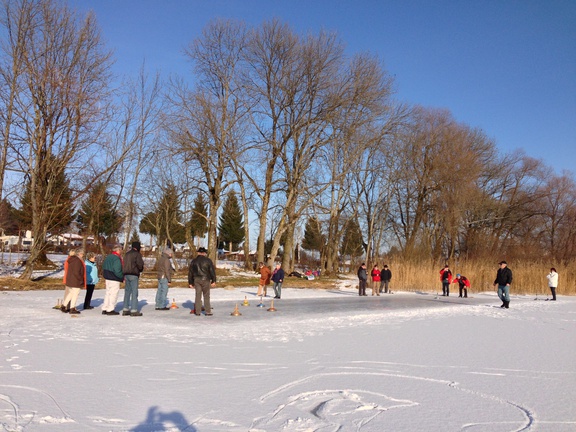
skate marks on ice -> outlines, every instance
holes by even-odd
[[[53,396],[46,392],[32,387],[13,385],[4,385],[0,384],[0,426],[2,430],[11,431],[24,431],[29,426],[33,424],[56,425],[54,424],[75,423],[68,413],[64,410]],[[26,409],[21,407],[30,406],[37,407],[34,409]]]
[[[380,364],[367,368],[357,367],[355,371],[350,365],[328,372],[316,373],[280,386],[260,397],[259,403],[271,412],[253,420],[250,431],[368,431],[392,430],[400,424],[402,430],[414,430],[489,431],[497,432],[526,431],[535,429],[537,424],[546,423],[573,427],[576,423],[556,422],[537,422],[535,415],[531,409],[507,398],[463,387],[460,383],[426,376],[426,366],[395,364]],[[486,412],[490,412],[494,421],[486,422]]]

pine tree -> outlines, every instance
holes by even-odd
[[[0,230],[6,235],[18,235],[18,224],[15,210],[11,204],[5,198],[0,201]]]
[[[208,230],[207,215],[207,204],[202,194],[198,193],[194,203],[194,208],[190,219],[187,226],[192,235],[198,237],[202,237],[206,234]]]
[[[302,248],[312,251],[317,251],[321,252],[326,245],[326,239],[321,230],[321,225],[317,218],[313,217],[309,217],[307,222],[305,228],[304,238],[302,242]]]
[[[341,246],[341,255],[348,255],[352,257],[357,257],[361,256],[364,252],[364,245],[362,233],[357,219],[353,218],[348,221],[346,225],[344,230],[344,234]]]
[[[219,231],[219,241],[229,244],[232,243],[232,250],[234,251],[238,250],[238,245],[243,241],[245,237],[243,219],[243,215],[234,191],[230,190],[224,203],[220,217],[220,222],[218,227]]]
[[[157,237],[157,245],[163,245],[167,240],[171,243],[182,243],[186,241],[186,237],[185,228],[181,222],[182,216],[180,208],[180,201],[177,190],[174,184],[170,183],[163,188],[163,194],[159,202],[154,211],[147,213],[141,220],[139,226],[140,232],[152,235]]]
[[[21,207],[20,211],[16,212],[20,226],[22,229],[32,229],[32,199],[41,199],[44,203],[44,211],[48,214],[44,219],[47,224],[46,231],[52,234],[58,234],[66,231],[74,219],[74,205],[72,201],[72,192],[70,188],[70,183],[66,175],[63,171],[58,171],[55,176],[54,173],[48,171],[51,165],[45,162],[46,169],[39,174],[39,181],[43,182],[44,186],[40,189],[43,193],[42,197],[32,197],[30,180],[26,184],[24,192],[21,198]],[[52,155],[51,159],[56,162],[56,157]]]
[[[77,217],[78,224],[81,230],[87,234],[93,235],[96,240],[103,236],[107,237],[117,234],[120,230],[122,221],[120,216],[114,207],[113,197],[107,191],[106,183],[98,182],[93,186],[84,202],[82,204]]]

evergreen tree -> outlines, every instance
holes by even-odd
[[[194,203],[194,208],[190,219],[187,225],[189,229],[193,236],[200,237],[204,237],[208,230],[207,213],[207,204],[204,198],[204,194],[198,193]]]
[[[233,190],[230,190],[224,203],[220,217],[220,222],[218,227],[219,231],[219,239],[228,245],[232,242],[232,250],[234,251],[238,250],[238,245],[243,241],[245,237],[243,219],[243,215],[236,196]]]
[[[135,242],[141,242],[138,232],[136,229],[134,229],[131,236],[130,240],[130,244],[134,243]]]
[[[170,183],[163,188],[163,194],[155,210],[146,214],[140,222],[139,227],[140,232],[149,234],[157,237],[157,245],[162,245],[167,242],[174,243],[182,243],[186,241],[186,235],[185,228],[181,222],[182,216],[180,208],[180,201],[175,184]]]
[[[323,251],[326,244],[326,239],[321,230],[321,225],[317,218],[313,217],[309,217],[307,222],[305,228],[304,238],[302,242],[302,248],[312,251],[316,251],[320,252]]]
[[[0,202],[0,230],[6,235],[17,235],[19,230],[17,218],[16,211],[10,203],[10,202],[3,198]]]
[[[361,256],[364,252],[364,245],[362,233],[358,222],[356,218],[353,218],[348,221],[345,226],[343,238],[341,246],[341,255],[348,255],[352,257],[357,257]]]
[[[66,175],[63,171],[58,171],[55,176],[53,172],[48,172],[50,168],[55,162],[51,164],[44,162],[45,169],[40,171],[38,180],[45,184],[41,189],[44,193],[42,199],[45,200],[44,209],[48,216],[44,218],[47,223],[46,232],[53,234],[59,234],[65,232],[69,227],[74,218],[74,204],[72,201],[72,192],[70,188],[70,183]],[[28,181],[21,199],[21,207],[20,211],[16,212],[19,224],[22,229],[32,229],[32,202],[31,183]],[[55,161],[57,157],[53,156],[51,158]],[[33,199],[39,199],[37,196]]]
[[[117,234],[120,230],[122,221],[120,216],[114,207],[113,197],[107,191],[106,183],[98,182],[93,186],[84,202],[82,204],[77,217],[77,221],[80,228],[85,234],[93,235],[96,241],[102,236],[111,236]]]

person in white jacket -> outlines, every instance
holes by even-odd
[[[557,273],[555,268],[550,268],[550,272],[547,276],[549,286],[552,294],[552,299],[550,300],[556,301],[556,290],[558,283],[558,273]]]

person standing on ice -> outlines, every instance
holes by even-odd
[[[459,285],[459,297],[462,298],[462,297],[467,298],[468,289],[471,285],[469,279],[462,275],[458,274],[457,274],[455,279],[451,282],[454,283],[458,283]]]
[[[445,265],[443,269],[441,270],[440,271],[440,279],[442,283],[442,286],[443,296],[449,296],[449,288],[450,284],[452,281],[452,274],[450,270],[448,265]]]
[[[170,260],[173,255],[172,249],[166,247],[158,260],[157,267],[158,288],[155,299],[155,310],[167,310],[171,309],[167,305],[167,295],[173,271]]]
[[[216,285],[216,274],[214,265],[211,259],[207,257],[207,251],[203,246],[198,249],[198,255],[190,263],[188,277],[189,287],[195,289],[195,300],[193,312],[196,316],[200,316],[202,309],[202,299],[204,300],[205,316],[213,316],[210,301],[210,289]]]
[[[124,305],[122,315],[125,316],[142,316],[142,313],[138,309],[138,299],[139,277],[144,269],[144,263],[142,255],[140,253],[141,246],[140,242],[136,241],[131,244],[131,250],[125,254],[123,269],[125,280],[125,286]]]
[[[75,254],[69,257],[66,279],[66,286],[68,289],[68,293],[64,299],[61,308],[62,312],[73,314],[81,314],[76,308],[76,305],[80,290],[86,288],[86,272],[85,265],[83,261],[84,255],[84,249],[78,249]]]
[[[379,290],[380,283],[381,277],[381,273],[379,269],[377,264],[375,264],[371,272],[372,284],[372,296],[376,295],[378,296],[380,295]]]
[[[359,281],[359,296],[367,296],[366,292],[367,280],[367,273],[366,264],[362,263],[358,270],[357,274]]]
[[[270,284],[272,273],[269,267],[262,262],[259,262],[259,269],[260,277],[258,289],[257,296],[262,296],[267,297],[267,286]]]
[[[95,262],[96,256],[94,252],[88,252],[85,262],[86,270],[86,293],[84,301],[84,310],[92,309],[95,308],[90,305],[92,297],[95,287],[99,280],[98,275],[98,269]]]
[[[103,276],[105,280],[105,294],[102,309],[102,315],[119,315],[119,313],[114,310],[115,308],[120,288],[120,284],[124,281],[123,264],[121,255],[122,247],[120,244],[115,244],[111,253],[107,255],[103,263]]]
[[[285,277],[285,273],[283,269],[281,268],[281,264],[277,262],[276,266],[275,271],[274,269],[271,279],[273,283],[274,281],[273,287],[275,294],[275,299],[280,299],[281,297],[281,289],[284,277]]]
[[[512,280],[512,273],[511,269],[507,267],[507,262],[502,260],[499,264],[500,267],[497,272],[496,278],[493,285],[498,287],[498,295],[502,302],[501,308],[509,308],[510,301],[510,297],[509,293]]]
[[[552,301],[556,301],[556,290],[558,283],[558,273],[557,273],[555,268],[550,268],[550,272],[547,276],[549,288],[550,288],[552,296]]]
[[[382,270],[380,275],[381,279],[380,288],[379,292],[382,293],[382,292],[387,293],[391,293],[391,290],[389,290],[389,284],[391,280],[392,276],[392,272],[391,271],[385,263]]]

